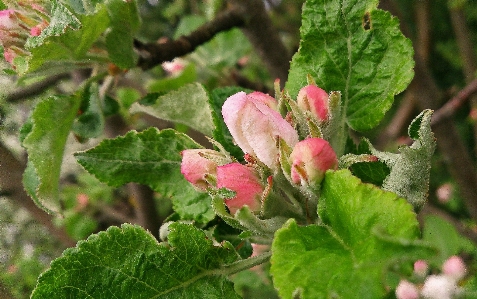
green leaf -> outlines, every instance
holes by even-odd
[[[57,36],[62,35],[65,31],[67,27],[76,30],[81,27],[81,23],[75,15],[66,7],[61,3],[56,0],[53,0],[51,6],[51,16],[49,24],[46,28],[42,30],[41,34],[38,36],[30,37],[27,41],[25,48],[32,48],[37,47],[42,44],[47,37],[53,36]]]
[[[211,136],[214,128],[214,126],[211,114],[211,110],[208,103],[209,97],[206,91],[202,85],[196,83],[194,84],[189,84],[158,98],[155,103],[156,104],[146,106],[136,103],[130,108],[131,113],[143,112],[159,118],[179,123],[184,124],[206,135]]]
[[[307,75],[310,74],[315,80],[318,86],[328,91],[340,91],[342,95],[342,105],[346,123],[355,130],[362,131],[375,127],[381,120],[392,104],[394,95],[404,90],[413,77],[413,49],[410,41],[403,36],[399,29],[398,20],[385,11],[376,8],[379,0],[354,0],[348,1],[338,0],[307,0],[303,10],[303,17],[301,29],[301,41],[298,53],[294,55],[291,65],[288,81],[286,86],[292,96],[296,96],[300,88],[307,85]]]
[[[99,95],[99,87],[97,83],[93,83],[86,87],[79,95],[82,99],[81,115],[76,119],[73,125],[73,131],[78,135],[83,138],[91,138],[98,137],[103,131],[105,122],[101,106]]]
[[[117,187],[129,182],[134,182],[147,185],[164,196],[171,197],[175,210],[183,219],[194,220],[203,223],[210,221],[214,216],[211,206],[211,198],[205,193],[200,193],[194,190],[190,183],[185,180],[180,171],[180,165],[182,158],[180,154],[182,150],[193,148],[200,148],[200,146],[186,135],[177,132],[171,129],[159,131],[153,127],[140,133],[132,131],[123,136],[103,141],[96,147],[86,151],[75,153],[76,160],[89,172],[101,181],[111,186]]]
[[[45,69],[51,72],[63,72],[69,69],[90,65],[90,64],[100,58],[88,54],[88,50],[109,25],[109,18],[105,5],[98,5],[95,13],[91,15],[80,15],[76,17],[70,11],[64,13],[80,23],[68,27],[67,23],[62,25],[64,29],[60,30],[62,23],[57,24],[55,28],[47,31],[48,26],[37,39],[33,37],[28,40],[26,45],[31,54],[28,63],[28,67],[24,72],[30,72],[39,71]],[[62,8],[57,13],[60,15],[56,18],[61,20],[62,10],[67,10],[66,6],[59,6]]]
[[[347,170],[335,171],[328,171],[324,179],[318,212],[324,224],[318,225],[298,226],[293,219],[288,221],[283,228],[277,231],[272,247],[271,272],[275,286],[282,298],[382,298],[392,286],[386,285],[387,270],[406,261],[411,262],[419,258],[426,258],[434,252],[422,242],[418,241],[419,226],[411,205],[393,193],[383,191],[372,185],[363,183]]]
[[[424,220],[423,239],[438,248],[438,254],[435,259],[432,260],[437,267],[441,266],[443,262],[451,256],[461,254],[463,251],[470,254],[476,254],[476,247],[469,239],[465,238],[457,232],[454,226],[447,221],[435,215],[427,215]]]
[[[111,0],[107,0],[106,3],[110,19],[110,30],[106,36],[106,45],[111,61],[121,68],[126,69],[134,67],[136,64],[136,60],[137,56],[134,51],[133,46],[134,35],[139,28],[141,23],[136,1]]]
[[[31,297],[32,299],[55,298],[154,298],[158,299],[187,298],[240,298],[234,291],[232,283],[223,275],[222,267],[235,261],[238,257],[233,250],[227,247],[215,246],[202,231],[186,224],[174,223],[169,226],[168,243],[157,243],[153,236],[140,227],[126,224],[121,227],[111,227],[106,231],[90,237],[85,241],[80,241],[76,247],[66,250],[61,257],[52,262],[50,269],[41,275]]]
[[[195,82],[197,79],[197,74],[195,66],[192,62],[186,66],[178,76],[170,77],[152,81],[147,84],[147,88],[148,92],[155,93],[165,94],[167,92],[178,89],[186,84]]]
[[[425,110],[414,119],[409,127],[409,135],[415,140],[411,146],[402,146],[399,150],[400,154],[393,154],[376,150],[369,144],[372,154],[376,156],[379,160],[385,163],[390,168],[390,172],[384,181],[382,187],[385,190],[394,192],[400,196],[406,198],[416,209],[420,209],[426,202],[429,188],[429,181],[431,162],[431,158],[435,150],[436,142],[434,135],[431,130],[430,124],[433,110]]]
[[[31,116],[31,130],[22,142],[27,151],[29,168],[26,174],[26,187],[32,197],[37,200],[37,203],[40,207],[49,212],[59,212],[60,208],[59,195],[59,183],[60,171],[65,144],[73,122],[79,108],[80,102],[76,97],[57,96],[53,96],[38,103]]]

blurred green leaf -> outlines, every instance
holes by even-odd
[[[211,114],[211,110],[208,103],[209,97],[204,87],[198,83],[186,85],[175,91],[172,91],[165,95],[158,97],[154,104],[146,106],[136,103],[130,108],[131,113],[143,112],[161,119],[167,120],[184,124],[208,136],[212,135],[214,126]]]
[[[91,138],[98,137],[102,133],[104,129],[105,121],[101,106],[99,95],[99,87],[97,83],[93,83],[84,88],[78,96],[82,98],[81,113],[77,118],[73,124],[73,131],[79,136],[83,138]]]

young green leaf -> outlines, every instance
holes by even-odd
[[[390,288],[394,287],[385,284],[387,271],[393,264],[428,257],[433,251],[422,242],[418,241],[419,229],[415,213],[407,202],[393,193],[383,191],[372,185],[363,183],[347,170],[335,171],[328,171],[324,180],[318,211],[323,223],[319,225],[298,226],[292,219],[276,233],[272,247],[271,272],[275,286],[283,298],[382,298]]]
[[[63,154],[66,141],[74,120],[78,111],[80,103],[78,98],[73,96],[69,97],[53,96],[38,103],[31,116],[32,127],[23,141],[23,145],[26,149],[29,157],[28,168],[24,180],[27,190],[41,208],[49,212],[59,212],[60,207],[59,196],[59,180]]]
[[[234,262],[238,256],[230,246],[215,246],[202,231],[190,225],[174,223],[169,226],[168,243],[158,243],[150,233],[137,226],[125,224],[120,228],[111,226],[107,231],[91,236],[85,241],[80,241],[76,247],[66,250],[61,257],[52,262],[50,269],[41,275],[31,297],[32,299],[53,298],[169,298],[240,298],[235,292],[232,284],[224,274],[223,266]]]
[[[109,20],[108,13],[104,5],[98,5],[94,14],[74,16],[65,6],[58,4],[61,9],[53,10],[53,16],[58,20],[54,29],[46,30],[50,27],[45,28],[40,36],[36,37],[31,37],[27,42],[26,48],[31,52],[28,63],[28,67],[25,71],[30,73],[35,71],[46,70],[52,73],[63,72],[69,69],[80,67],[80,64],[87,65],[99,58],[87,53],[92,45],[107,28],[109,24]],[[64,18],[63,14],[68,15],[75,21],[72,24],[59,22]],[[60,26],[63,25],[62,31]]]
[[[209,222],[213,217],[210,198],[207,194],[197,192],[184,178],[180,171],[181,157],[180,152],[185,149],[201,147],[186,135],[177,132],[171,129],[159,131],[153,127],[140,133],[132,131],[123,136],[101,142],[98,146],[84,152],[75,153],[76,160],[89,172],[101,181],[111,186],[120,186],[129,182],[134,182],[147,185],[159,193],[172,199],[176,211],[184,219],[195,220],[201,223]]]
[[[400,154],[394,154],[378,151],[369,144],[372,154],[387,165],[390,169],[390,173],[385,179],[382,186],[383,189],[394,192],[400,196],[406,198],[416,209],[420,209],[426,202],[429,188],[429,181],[431,162],[431,158],[435,150],[436,142],[434,135],[431,130],[430,124],[433,110],[425,110],[414,119],[409,127],[409,136],[415,140],[411,146],[402,146],[399,150]]]
[[[379,0],[354,0],[350,1],[322,0],[307,0],[303,9],[300,47],[298,53],[294,55],[286,87],[294,98],[297,94],[299,89],[307,84],[307,75],[310,74],[315,80],[318,86],[328,91],[341,91],[343,112],[347,124],[352,128],[359,131],[366,130],[374,127],[378,124],[392,104],[394,95],[404,90],[409,83],[413,76],[413,49],[410,41],[403,36],[399,29],[398,20],[385,11],[376,8]]]
[[[154,104],[146,106],[136,103],[132,107],[130,110],[132,113],[143,112],[159,118],[184,124],[206,135],[211,136],[214,128],[211,113],[208,102],[209,98],[207,93],[203,86],[197,83],[189,84],[158,98]]]

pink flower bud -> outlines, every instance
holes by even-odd
[[[217,152],[212,150],[206,149],[189,149],[181,152],[182,158],[181,168],[181,172],[187,180],[197,188],[201,190],[205,191],[209,184],[206,179],[206,175],[211,175],[215,176],[218,164],[211,160],[204,157],[205,154],[209,154],[214,155],[218,154]]]
[[[322,89],[314,85],[307,85],[300,90],[297,97],[297,104],[301,109],[305,111],[309,111],[315,116],[317,120],[322,121],[328,120],[329,104],[329,97],[327,93]]]
[[[246,205],[253,211],[259,210],[261,205],[261,196],[264,190],[264,187],[261,182],[257,172],[253,168],[237,163],[232,163],[217,167],[217,188],[226,188],[236,192],[236,196],[226,200],[225,203],[229,209],[231,214],[234,214],[237,210]]]
[[[330,145],[326,140],[319,138],[308,138],[296,144],[290,156],[289,160],[291,165],[291,178],[294,183],[304,185],[319,184],[322,180],[327,169],[336,169],[338,165],[337,157],[334,151]]]
[[[18,25],[18,21],[14,10],[10,9],[6,9],[8,10],[1,10],[0,13],[0,30],[4,30],[13,29],[17,27]]]
[[[232,136],[237,144],[244,152],[255,156],[268,167],[273,168],[277,164],[279,151],[277,146],[276,137],[278,136],[286,142],[291,147],[295,145],[298,141],[298,135],[294,128],[285,120],[284,120],[276,109],[277,104],[275,99],[265,94],[257,92],[246,95],[243,91],[233,95],[226,100],[222,108],[222,112],[224,120]]]
[[[443,274],[444,274],[458,280],[462,279],[465,276],[466,272],[466,267],[462,259],[458,256],[452,256],[443,263],[442,270]]]
[[[426,261],[422,260],[417,260],[414,264],[414,273],[420,277],[424,277],[427,275],[428,269],[428,265]]]
[[[404,280],[401,280],[397,288],[396,289],[396,295],[397,299],[418,299],[419,297],[419,291],[417,287],[413,284],[408,281]]]

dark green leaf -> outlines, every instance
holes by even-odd
[[[293,58],[286,87],[294,98],[301,87],[307,85],[307,75],[310,74],[316,81],[317,85],[328,91],[340,91],[342,95],[342,105],[346,123],[352,128],[359,131],[365,130],[375,127],[381,120],[386,112],[392,106],[394,95],[406,88],[413,76],[413,49],[410,41],[403,36],[399,29],[398,19],[392,17],[388,12],[377,9],[378,0],[355,0],[349,1],[337,0],[307,0],[303,9],[300,48]]]
[[[106,36],[106,45],[111,61],[121,68],[126,69],[134,67],[136,63],[137,56],[134,51],[133,46],[134,35],[139,28],[141,22],[137,6],[136,1],[111,0],[107,0],[106,3],[110,19],[110,30]]]
[[[211,206],[211,198],[205,193],[199,193],[185,180],[180,171],[180,165],[182,158],[180,154],[182,150],[193,148],[200,148],[200,146],[187,136],[170,129],[159,131],[153,127],[140,133],[132,131],[123,136],[113,139],[105,140],[93,149],[75,154],[77,161],[89,172],[101,181],[112,186],[120,186],[129,182],[134,182],[147,185],[164,196],[170,197],[176,211],[184,219],[195,220],[201,223],[205,223],[211,220],[214,216]]]
[[[78,96],[82,98],[83,103],[81,109],[81,114],[75,121],[73,125],[73,131],[79,136],[83,138],[91,138],[98,137],[103,131],[105,122],[101,106],[99,95],[99,88],[97,83],[93,83],[86,87]]]
[[[140,227],[126,224],[120,228],[112,227],[107,230],[78,243],[77,247],[66,250],[63,255],[52,263],[50,269],[41,275],[31,297],[32,299],[88,298],[106,299],[115,298],[154,298],[158,299],[189,298],[241,298],[234,292],[233,285],[222,273],[222,266],[234,262],[237,258],[235,252],[229,248],[214,245],[203,232],[189,225],[178,223],[169,225],[168,243],[157,243],[153,236]]]

